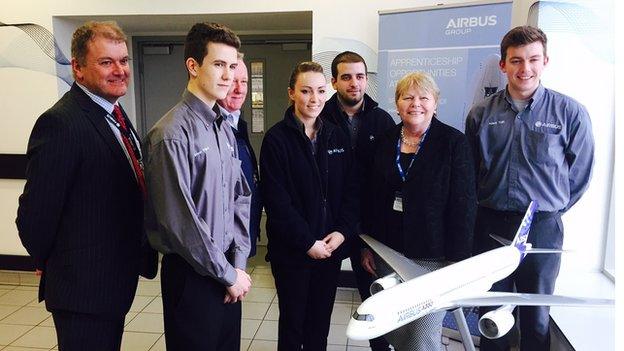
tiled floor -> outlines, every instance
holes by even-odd
[[[14,351],[57,350],[56,336],[51,315],[45,309],[43,305],[37,302],[37,279],[21,278],[26,273],[20,273],[16,285],[10,284],[0,285],[0,350]],[[260,259],[251,260],[248,270],[253,280],[253,287],[243,303],[243,310],[241,350],[256,351],[269,351],[276,350],[278,310],[276,292],[269,265]],[[134,302],[126,318],[125,330],[122,343],[122,350],[134,351],[165,350],[163,331],[162,306],[160,294],[160,284],[158,276],[155,280],[140,280]],[[367,342],[348,340],[345,335],[346,327],[353,310],[357,307],[360,301],[357,291],[350,289],[338,289],[333,312],[330,333],[328,339],[328,351],[369,350]],[[445,338],[444,342],[448,343],[447,350],[464,350],[460,344]]]

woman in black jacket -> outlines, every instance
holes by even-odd
[[[260,158],[260,170],[263,181],[262,192],[267,214],[268,260],[270,261],[279,299],[278,350],[322,350],[326,349],[327,339],[341,261],[344,257],[338,249],[348,236],[352,234],[357,214],[357,184],[353,183],[352,168],[349,139],[338,127],[319,118],[325,102],[326,80],[321,66],[313,62],[303,62],[296,67],[291,76],[288,91],[292,104],[286,111],[284,119],[271,128],[264,137]]]
[[[476,192],[474,167],[466,137],[459,131],[439,121],[435,114],[440,91],[433,79],[427,73],[417,72],[406,75],[398,82],[395,94],[395,101],[402,123],[386,133],[379,142],[374,159],[373,188],[369,190],[376,200],[367,202],[372,218],[363,222],[364,231],[390,247],[432,271],[449,263],[470,257],[476,208]],[[386,335],[386,339],[398,350],[440,350],[443,312],[426,316]],[[362,250],[362,264],[370,273],[381,276],[391,273],[382,263],[374,259],[370,250]]]

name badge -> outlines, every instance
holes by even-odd
[[[401,192],[395,192],[395,198],[393,204],[393,210],[399,212],[403,212],[403,207],[402,196]]]

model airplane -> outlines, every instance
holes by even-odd
[[[562,250],[534,249],[526,241],[537,204],[532,201],[512,242],[496,236],[491,237],[506,245],[436,270],[429,272],[404,256],[366,235],[360,237],[396,272],[390,275],[376,280],[371,286],[372,295],[361,304],[351,318],[347,328],[347,335],[350,339],[361,340],[376,338],[430,313],[462,307],[481,306],[502,306],[485,314],[480,319],[478,324],[480,332],[486,337],[492,339],[505,335],[514,324],[513,309],[517,306],[614,306],[614,300],[602,299],[590,299],[551,295],[496,292],[488,292],[493,284],[514,272],[526,254],[539,253],[560,253]]]

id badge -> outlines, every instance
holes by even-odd
[[[393,210],[399,212],[403,212],[403,205],[402,196],[401,192],[395,192],[395,198],[393,204]]]

